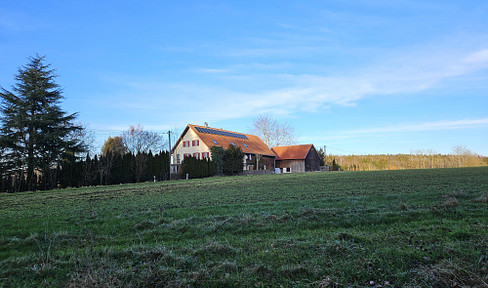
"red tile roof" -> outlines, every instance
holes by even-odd
[[[302,145],[284,146],[277,147],[273,147],[272,149],[273,151],[277,156],[276,160],[292,160],[305,159],[307,156],[310,150],[311,150],[312,144],[306,144]]]
[[[185,129],[172,149],[174,151],[183,137],[188,131],[190,129],[197,134],[201,141],[203,141],[206,146],[210,148],[214,146],[221,146],[226,150],[232,141],[236,146],[241,148],[244,153],[257,154],[276,157],[276,156],[259,137],[252,135],[235,132],[219,129],[189,124]],[[199,132],[203,129],[208,129],[207,132],[213,132],[211,133],[207,133]],[[224,134],[222,135],[217,135],[217,133]],[[217,141],[216,145],[213,141]],[[200,128],[202,129],[195,129]]]

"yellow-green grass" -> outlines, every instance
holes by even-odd
[[[108,186],[0,195],[0,287],[273,287],[377,287],[400,286],[422,287],[471,286],[488,287],[488,167],[476,168],[361,172],[341,172],[229,177],[218,177],[195,180]]]

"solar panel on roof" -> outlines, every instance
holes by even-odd
[[[195,127],[195,128],[198,132],[203,133],[217,135],[223,136],[236,138],[243,139],[248,139],[246,135],[235,133],[217,130],[199,127]]]

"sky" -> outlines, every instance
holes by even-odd
[[[401,154],[421,150],[445,154],[453,153],[452,147],[461,145],[480,155],[488,155],[488,0],[454,1],[405,0],[309,1],[122,1],[0,0],[0,86],[10,91],[15,82],[14,76],[32,55],[44,55],[46,63],[56,70],[56,81],[63,89],[62,109],[70,113],[78,112],[78,119],[94,133],[97,147],[110,136],[118,136],[131,125],[140,124],[144,129],[163,134],[169,130],[181,133],[187,124],[204,125],[247,134],[258,115],[266,115],[294,126],[298,144],[313,144],[317,149],[326,146],[327,154]]]

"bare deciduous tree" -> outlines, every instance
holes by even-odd
[[[464,145],[457,145],[452,148],[452,150],[456,156],[457,155],[462,156],[470,155],[473,153]]]
[[[467,163],[467,158],[473,154],[465,145],[457,145],[452,148],[452,150],[454,153],[454,154],[458,156],[459,166],[461,167],[465,167]]]
[[[138,123],[137,127],[131,125],[128,130],[124,131],[122,137],[123,143],[127,150],[135,155],[140,152],[148,153],[150,150],[156,152],[163,148],[163,140],[161,136],[155,132],[145,131],[142,126]]]
[[[82,127],[82,130],[78,131],[77,132],[73,134],[73,138],[77,139],[77,141],[81,141],[84,143],[86,151],[93,155],[97,153],[97,149],[95,146],[95,131],[91,128],[90,128],[88,123],[82,122],[81,121],[76,124],[81,127]]]
[[[250,134],[256,135],[262,139],[265,144],[269,147],[275,147],[296,144],[296,137],[294,132],[294,128],[287,122],[281,122],[272,118],[268,115],[260,115],[253,121],[253,127],[249,130]]]

